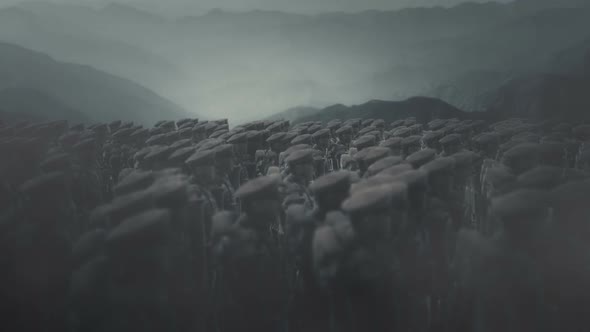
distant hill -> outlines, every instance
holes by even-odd
[[[154,50],[144,47],[154,35],[151,31],[158,26],[156,19],[141,15],[124,6],[116,5],[108,6],[99,11],[84,7],[37,3],[24,3],[16,7],[0,9],[0,41],[19,45],[32,50],[47,54],[61,61],[90,65],[98,69],[130,79],[152,88],[156,88],[182,78],[182,71]]]
[[[388,122],[409,117],[415,117],[420,122],[424,123],[436,118],[465,118],[468,114],[449,104],[437,99],[424,97],[415,97],[401,101],[391,101],[373,100],[363,104],[351,106],[335,105],[325,108],[313,114],[299,118],[294,122],[318,121],[322,121],[326,122],[332,119],[371,118],[380,118]]]
[[[245,12],[213,10],[201,16],[189,11],[183,12],[184,17],[170,17],[134,8],[130,5],[112,4],[103,8],[36,2],[23,3],[0,11],[0,40],[19,45],[51,56],[60,61],[83,64],[136,82],[188,109],[196,108],[206,116],[218,117],[221,109],[224,117],[246,121],[297,105],[357,104],[369,100],[402,100],[416,95],[438,98],[467,111],[487,109],[488,96],[512,79],[546,72],[560,74],[563,64],[556,64],[557,70],[548,70],[547,65],[556,53],[570,49],[575,58],[579,53],[574,47],[587,40],[590,29],[590,0],[515,0],[510,2],[465,3],[451,7],[410,8],[388,11],[339,12],[310,15],[258,10]]]
[[[585,40],[557,53],[549,62],[547,66],[547,70],[553,73],[559,73],[574,76],[583,76],[590,77],[590,36]]]
[[[527,117],[541,119],[580,120],[590,120],[590,97],[588,93],[590,89],[590,79],[583,77],[578,77],[554,74],[536,74],[511,80],[495,91],[483,97],[487,100],[488,112],[500,119],[510,117]]]
[[[297,107],[291,108],[268,117],[269,120],[277,120],[282,119],[292,121],[296,121],[297,119],[312,116],[317,113],[321,111],[321,109],[312,107],[305,107]]]
[[[11,89],[18,89],[9,91],[26,92],[31,96],[35,96],[47,101],[47,96],[60,101],[83,114],[90,120],[97,121],[107,121],[117,119],[144,122],[152,122],[163,119],[184,117],[187,113],[175,104],[159,96],[153,92],[131,81],[108,74],[87,66],[77,65],[55,61],[49,56],[14,45],[0,42],[0,90]]]
[[[0,109],[11,114],[10,118],[18,118],[42,120],[53,120],[66,119],[77,122],[89,122],[89,117],[81,112],[77,111],[66,105],[61,101],[38,90],[27,88],[7,88],[0,91]]]

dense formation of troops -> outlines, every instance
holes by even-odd
[[[116,121],[109,124],[69,125],[67,121],[0,124],[0,322],[7,331],[61,331],[84,332],[161,331],[349,332],[589,331],[590,322],[590,125],[512,119],[496,123],[441,118],[422,124],[411,118],[388,124],[378,119],[333,120],[326,124],[313,122],[292,125],[287,121],[257,121],[230,128],[227,120],[205,121],[190,119],[157,122],[152,128]]]

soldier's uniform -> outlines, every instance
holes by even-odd
[[[399,263],[394,248],[392,236],[399,220],[392,221],[392,212],[399,208],[398,202],[405,200],[405,186],[401,184],[372,187],[354,194],[342,203],[343,210],[350,215],[354,235],[353,246],[345,257],[345,272],[344,281],[347,285],[346,295],[352,310],[351,314],[353,319],[350,330],[355,331],[387,331],[395,329],[398,319],[396,300],[399,296]]]
[[[314,143],[313,149],[320,151],[324,164],[323,171],[317,174],[320,175],[331,172],[339,168],[338,164],[339,160],[336,159],[335,150],[335,146],[331,143],[330,138],[330,129],[322,129],[315,132],[312,136]]]
[[[108,309],[103,316],[105,320],[102,329],[112,331],[125,331],[136,328],[173,331],[177,330],[175,316],[169,301],[169,290],[168,285],[169,271],[167,267],[169,254],[168,245],[171,217],[170,211],[163,209],[151,209],[124,220],[110,232],[106,240],[108,263]],[[141,273],[141,277],[137,277],[137,273]]]
[[[307,211],[303,205],[291,205],[287,211],[286,225],[287,245],[289,249],[289,270],[292,298],[290,312],[290,324],[293,329],[299,331],[326,331],[329,327],[329,300],[321,290],[314,277],[312,259],[312,240],[315,229],[326,224],[327,215],[333,212],[340,211],[341,204],[348,196],[350,185],[350,173],[346,171],[340,171],[331,173],[317,179],[310,187],[317,203],[315,211]]]
[[[282,206],[286,209],[290,204],[300,204],[304,205],[306,209],[311,210],[314,208],[314,203],[308,188],[308,186],[313,177],[314,172],[313,165],[313,150],[306,149],[302,150],[298,150],[293,152],[287,157],[286,162],[289,165],[290,175],[285,178],[285,198]]]
[[[413,168],[417,169],[431,161],[435,159],[436,155],[436,150],[428,148],[413,153],[406,158],[405,162],[409,163]]]
[[[216,156],[215,154],[216,166],[217,186],[213,190],[213,195],[216,197],[218,210],[237,211],[238,207],[234,197],[235,188],[233,186],[230,179],[230,175],[234,168],[234,158],[233,145],[229,144],[224,144],[215,148]]]
[[[383,173],[393,175],[392,181],[404,183],[407,187],[408,199],[406,222],[400,232],[398,247],[405,292],[405,299],[407,303],[403,310],[404,311],[402,325],[407,330],[424,331],[429,328],[429,307],[430,281],[429,240],[427,224],[427,192],[428,186],[427,173],[421,170],[413,170],[409,164],[402,164],[383,171]]]
[[[193,185],[191,189],[195,195],[197,195],[202,202],[202,213],[203,217],[202,221],[205,226],[205,233],[209,235],[211,227],[211,218],[218,209],[217,202],[212,192],[216,178],[215,157],[215,151],[209,150],[205,150],[203,151],[198,151],[186,160],[185,164],[191,169],[192,176],[190,181]]]
[[[3,248],[2,256],[4,265],[2,290],[4,304],[10,303],[10,307],[4,307],[5,323],[19,330],[28,331],[62,331],[66,329],[67,319],[67,295],[71,269],[71,241],[69,237],[68,225],[72,224],[74,216],[71,210],[71,196],[63,173],[53,172],[30,179],[20,186],[19,190],[24,197],[22,214],[16,217],[18,223],[10,225],[3,225],[3,232],[0,243]]]
[[[475,273],[475,320],[473,328],[479,331],[539,331],[548,327],[550,312],[543,295],[544,284],[539,263],[539,255],[544,255],[537,243],[546,225],[549,203],[547,194],[539,191],[521,190],[493,199],[492,212],[502,222],[503,230],[493,241],[493,250],[483,257],[480,270]]]
[[[420,168],[427,173],[430,194],[426,209],[425,224],[428,236],[429,258],[432,265],[431,276],[431,287],[430,292],[431,300],[436,304],[431,307],[431,328],[442,328],[445,323],[445,314],[448,304],[448,293],[450,285],[448,267],[455,243],[453,229],[457,229],[457,220],[453,214],[451,201],[451,196],[453,181],[453,172],[456,161],[450,157],[443,157],[427,163]]]
[[[422,141],[422,137],[417,135],[413,135],[405,138],[401,141],[401,144],[404,156],[408,156],[420,150],[422,146],[421,147]]]
[[[373,163],[368,167],[367,172],[366,172],[369,177],[374,176],[391,167],[401,164],[403,160],[401,157],[397,156],[390,156],[381,159]]]
[[[374,136],[368,135],[366,136],[362,136],[357,139],[353,142],[353,146],[357,148],[359,152],[366,148],[373,146],[376,144],[376,140]]]
[[[242,203],[242,214],[235,223],[228,222],[214,227],[217,232],[215,236],[219,241],[213,245],[218,268],[216,272],[216,304],[221,318],[217,322],[220,331],[276,331],[281,329],[286,319],[287,288],[281,239],[277,229],[280,206],[276,179],[268,177],[260,177],[245,184],[236,192],[236,196]]]
[[[234,145],[234,151],[236,158],[237,163],[232,172],[230,179],[232,184],[234,188],[238,188],[242,184],[248,181],[249,175],[246,167],[248,150],[248,136],[247,132],[241,132],[235,134],[229,138],[228,137],[227,143]]]
[[[195,239],[190,235],[195,223],[200,216],[191,215],[190,202],[190,194],[187,175],[171,173],[160,173],[157,180],[148,190],[152,192],[155,207],[168,209],[171,214],[169,233],[168,255],[169,259],[168,265],[169,277],[166,282],[168,289],[169,302],[175,313],[178,330],[185,331],[203,327],[205,323],[205,311],[207,298],[203,296],[204,292],[199,288],[201,284],[195,282],[199,277],[200,269],[193,264],[195,260],[193,248]]]
[[[442,151],[441,155],[446,157],[450,156],[455,153],[459,152],[461,149],[461,136],[457,134],[450,134],[445,136],[438,141],[441,147],[442,147]]]
[[[257,150],[256,155],[257,172],[262,175],[266,174],[269,167],[274,166],[279,166],[279,154],[282,150],[282,140],[287,133],[282,132],[271,135],[266,141],[269,146],[268,150]]]
[[[97,155],[97,148],[95,139],[87,139],[78,143],[72,147],[78,162],[73,181],[73,195],[76,205],[79,210],[79,218],[81,221],[87,219],[87,212],[93,209],[97,206],[103,203],[102,186],[103,178],[98,168]]]
[[[442,137],[443,133],[440,131],[433,131],[426,133],[422,138],[422,140],[426,148],[428,148],[433,149],[437,151],[437,154],[441,152],[441,148],[439,144],[439,141]]]
[[[590,260],[587,238],[589,233],[587,225],[587,221],[590,216],[590,207],[586,199],[590,193],[590,181],[576,181],[559,186],[551,191],[553,214],[552,222],[550,226],[550,236],[546,248],[542,253],[546,258],[542,260],[546,285],[546,302],[555,305],[550,329],[561,329],[565,331],[574,331],[582,329],[589,324],[589,316],[584,314],[590,306],[590,295],[586,286],[590,271],[587,267]]]
[[[502,157],[502,163],[506,166],[510,168],[515,175],[519,175],[537,166],[538,162],[538,150],[539,145],[531,143],[524,143],[518,144],[505,152]]]
[[[456,226],[473,228],[477,226],[476,203],[479,193],[474,183],[474,170],[477,166],[478,155],[471,151],[467,151],[451,155],[455,160],[455,168],[451,203],[453,212],[453,218],[457,218]]]
[[[390,138],[385,140],[380,143],[380,147],[381,146],[389,148],[394,156],[403,156],[402,152],[401,143],[403,139],[400,137],[392,137]]]
[[[337,139],[337,144],[341,145],[343,146],[345,151],[349,149],[352,139],[353,132],[353,128],[352,127],[347,125],[343,125],[338,129],[335,132]]]

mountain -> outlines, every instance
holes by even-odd
[[[555,73],[559,73],[574,76],[582,76],[590,77],[590,36],[585,40],[557,53],[553,57],[546,66],[548,71]]]
[[[49,56],[14,45],[0,42],[0,90],[11,89],[18,89],[7,91],[27,92],[30,96],[32,91],[38,91],[37,97],[49,96],[53,99],[61,101],[65,105],[80,112],[93,121],[107,121],[118,119],[148,123],[164,119],[186,117],[186,112],[171,102],[159,96],[153,92],[131,81],[108,74],[87,66],[78,65],[55,61]]]
[[[415,117],[419,122],[424,123],[436,118],[465,118],[468,114],[449,104],[437,99],[424,97],[415,97],[401,101],[391,101],[373,100],[360,105],[346,106],[339,104],[325,108],[313,114],[299,118],[294,122],[318,121],[322,121],[326,122],[333,119],[368,118],[380,118],[388,122],[409,117]]]
[[[511,5],[515,10],[526,11],[541,10],[549,8],[582,8],[590,6],[589,2],[586,0],[558,0],[560,1],[552,0],[515,0]]]
[[[322,110],[319,108],[309,107],[305,107],[297,107],[291,108],[281,112],[275,114],[267,118],[269,120],[277,120],[281,119],[286,120],[293,122],[298,120],[296,119],[312,116],[316,114]]]
[[[2,119],[23,119],[46,120],[54,120],[67,119],[76,122],[88,122],[90,117],[66,105],[61,101],[47,94],[37,90],[28,88],[7,88],[0,91],[0,110],[5,110],[2,114]]]
[[[216,117],[222,115],[236,121],[246,121],[297,105],[321,107],[335,103],[351,105],[370,100],[403,100],[415,95],[442,99],[462,109],[479,111],[487,108],[488,96],[512,79],[545,72],[554,54],[584,42],[590,29],[590,0],[517,0],[510,3],[466,3],[451,7],[410,8],[393,11],[372,10],[354,13],[339,12],[310,15],[258,10],[244,12],[216,10],[197,16],[188,10],[183,17],[172,18],[139,9],[129,5],[113,4],[101,8],[36,2],[20,4],[0,11],[0,39],[49,55],[61,61],[84,64],[136,82],[188,109],[198,109],[201,114]]]
[[[492,93],[484,97],[489,105],[487,111],[499,119],[513,117],[526,117],[540,119],[554,119],[566,121],[585,120],[590,120],[590,99],[588,95],[590,88],[590,79],[583,77],[578,77],[554,74],[536,74],[511,80]]]
[[[148,39],[153,37],[158,21],[134,12],[122,6],[116,5],[106,7],[100,11],[80,6],[37,3],[23,3],[18,6],[0,9],[0,41],[16,44],[51,56],[62,61],[90,65],[98,69],[122,76],[153,88],[158,88],[182,77],[182,71],[170,61],[145,45],[149,43]]]

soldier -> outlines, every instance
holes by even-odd
[[[400,231],[398,248],[401,268],[403,275],[403,281],[406,290],[405,297],[407,305],[403,309],[402,329],[409,330],[423,331],[427,330],[429,322],[429,308],[430,280],[429,242],[427,218],[427,192],[428,188],[427,173],[422,170],[413,170],[408,164],[400,164],[382,172],[393,175],[392,181],[397,181],[406,184],[408,197],[406,222]]]
[[[548,214],[549,201],[547,193],[539,191],[520,190],[495,199],[492,204],[492,212],[502,224],[502,232],[498,234],[492,243],[494,250],[489,253],[482,265],[482,270],[477,272],[476,276],[477,280],[475,311],[477,328],[484,331],[506,331],[543,330],[547,323],[549,312],[542,295],[543,283],[537,255],[541,254],[538,240],[544,231]]]
[[[402,152],[401,143],[403,139],[399,137],[392,137],[380,143],[380,147],[381,146],[389,148],[394,156],[403,156]]]
[[[503,154],[502,159],[502,163],[509,168],[517,176],[533,168],[537,165],[538,161],[538,144],[526,143],[518,144],[507,151]]]
[[[398,308],[394,300],[398,292],[395,287],[399,284],[399,268],[392,241],[393,229],[397,229],[399,220],[392,221],[392,212],[400,207],[399,203],[405,200],[406,188],[403,184],[372,187],[354,194],[342,203],[343,210],[350,215],[351,224],[354,230],[354,247],[346,257],[348,289],[348,295],[354,318],[353,331],[387,331],[395,329]]]
[[[302,150],[298,150],[293,152],[287,157],[286,162],[288,164],[290,175],[286,177],[284,181],[286,186],[285,199],[282,206],[286,209],[290,204],[300,204],[304,205],[306,209],[311,211],[314,207],[314,203],[308,188],[309,183],[312,181],[314,175],[313,158],[313,152],[309,149]]]
[[[353,142],[353,146],[357,148],[359,152],[366,148],[370,147],[375,145],[376,141],[374,136],[362,136],[357,139]]]
[[[102,329],[112,331],[124,331],[135,328],[147,328],[157,330],[176,331],[176,320],[168,299],[169,290],[168,285],[169,272],[167,265],[169,254],[169,235],[171,219],[170,211],[163,209],[151,209],[126,219],[109,233],[106,242],[108,263],[108,310],[104,316],[105,322]],[[143,272],[141,278],[136,277],[139,270]]]
[[[215,197],[212,193],[212,190],[215,185],[216,178],[215,157],[215,152],[210,150],[198,151],[185,162],[191,170],[192,176],[190,181],[192,185],[189,190],[194,198],[194,203],[197,207],[199,216],[198,220],[199,224],[195,225],[194,234],[202,234],[202,238],[200,242],[204,247],[209,241],[208,236],[211,230],[212,217],[218,209]],[[200,248],[195,248],[197,253],[201,252]]]
[[[11,263],[3,273],[10,274],[7,280],[11,283],[2,285],[4,301],[10,299],[14,306],[4,313],[7,322],[20,330],[33,331],[45,330],[52,331],[61,331],[66,330],[67,294],[71,268],[71,227],[75,225],[70,192],[63,173],[54,172],[30,179],[19,187],[19,191],[24,195],[23,212],[16,220],[23,221],[7,229],[4,224],[4,232],[11,231],[3,236],[3,243],[9,251],[2,255],[9,255]],[[15,319],[12,322],[7,319]]]
[[[337,139],[337,144],[344,146],[344,150],[348,150],[350,148],[351,140],[352,142],[353,128],[350,126],[346,125],[339,127],[335,132]]]
[[[217,287],[226,290],[217,301],[220,305],[224,318],[218,322],[220,331],[278,331],[284,323],[287,300],[285,270],[280,236],[277,231],[280,208],[277,184],[275,179],[268,177],[261,177],[248,182],[238,189],[235,196],[241,201],[242,213],[236,223],[226,222],[222,225],[215,224],[214,229],[218,230],[216,236],[221,242],[215,243],[215,257],[219,266]]]
[[[104,315],[108,310],[108,299],[106,295],[108,291],[108,285],[107,272],[108,260],[105,254],[105,247],[107,232],[102,229],[98,229],[83,234],[75,243],[72,248],[72,255],[73,269],[70,283],[69,294],[69,329],[73,331],[98,331],[102,329],[104,322]]]
[[[245,157],[242,161],[242,165],[246,170],[248,174],[248,179],[253,179],[257,177],[256,160],[256,153],[262,146],[265,139],[263,135],[263,131],[253,130],[246,132],[247,146],[247,153]]]
[[[303,144],[311,145],[312,143],[312,136],[309,134],[302,134],[297,136],[290,141],[291,146]]]
[[[338,162],[335,155],[335,146],[331,144],[330,137],[330,129],[322,129],[315,132],[312,136],[313,140],[316,144],[312,148],[320,151],[325,164],[324,171],[321,173],[331,172],[336,169],[339,169]]]
[[[96,142],[94,139],[87,139],[74,145],[72,148],[78,162],[78,166],[73,183],[73,195],[76,205],[79,209],[79,218],[81,221],[87,219],[87,212],[93,209],[103,202],[102,191],[103,186],[101,176],[98,169],[98,165],[97,156],[98,156]]]
[[[186,160],[190,157],[196,152],[196,148],[193,146],[189,146],[183,147],[177,149],[168,156],[167,163],[168,167],[180,169],[186,174],[190,174],[190,171],[185,163]]]
[[[381,159],[371,164],[368,168],[366,173],[369,177],[374,176],[391,167],[401,164],[403,160],[401,157],[397,156],[390,156]]]
[[[495,159],[498,151],[499,142],[499,138],[497,134],[493,133],[484,133],[474,138],[474,142],[475,152],[481,153],[486,158]]]
[[[406,158],[405,162],[411,165],[412,165],[413,168],[417,169],[435,159],[436,155],[436,150],[428,148],[416,152],[410,155]]]
[[[274,134],[267,138],[268,149],[264,150],[257,150],[256,155],[257,170],[258,174],[266,174],[269,167],[279,165],[279,153],[283,150],[282,141],[286,134],[287,133],[281,132]]]
[[[215,148],[215,158],[216,166],[217,186],[213,191],[214,196],[217,198],[217,207],[222,210],[231,211],[237,211],[238,207],[234,197],[235,188],[233,186],[230,180],[230,175],[234,168],[234,158],[233,145],[229,144],[224,144]]]
[[[245,166],[247,162],[248,158],[248,136],[247,132],[242,132],[234,135],[230,137],[227,141],[227,143],[234,145],[234,151],[237,163],[232,173],[231,180],[233,187],[236,188],[242,184],[248,181],[248,177],[249,175]]]
[[[440,131],[433,131],[426,133],[422,138],[422,140],[426,148],[428,148],[433,149],[437,151],[437,155],[441,153],[441,148],[439,144],[439,141],[442,137],[443,133]]]
[[[171,215],[169,227],[168,254],[169,259],[168,266],[170,273],[168,274],[169,278],[166,282],[168,288],[169,302],[176,315],[178,330],[185,331],[204,327],[205,319],[203,291],[199,289],[201,285],[195,282],[199,276],[200,270],[195,270],[193,253],[192,249],[194,238],[190,236],[193,225],[190,224],[199,221],[192,218],[201,216],[190,215],[189,202],[190,195],[187,176],[182,174],[173,174],[165,173],[159,175],[158,179],[148,190],[152,192],[155,207],[159,208],[168,209]]]
[[[476,226],[476,204],[477,190],[474,184],[474,171],[477,161],[478,155],[471,151],[467,151],[452,155],[455,161],[455,168],[451,203],[454,217],[458,219],[457,224],[458,227],[467,227],[472,228]]]
[[[311,250],[313,235],[316,228],[324,225],[329,213],[340,211],[340,207],[343,201],[348,197],[350,188],[350,173],[346,171],[338,171],[318,178],[310,187],[318,206],[313,212],[305,210],[304,205],[292,205],[287,209],[286,228],[291,265],[291,292],[293,296],[291,314],[291,322],[294,329],[304,331],[322,331],[328,328],[326,308],[329,304],[328,299],[322,295],[313,273],[312,254]],[[344,216],[340,214],[339,218]]]
[[[408,156],[420,150],[422,142],[421,141],[422,137],[421,136],[413,135],[415,136],[410,136],[403,139],[401,142],[402,147],[404,156]]]
[[[207,138],[206,131],[203,123],[197,123],[197,125],[196,123],[192,129],[193,139],[194,143],[198,143],[202,141]]]
[[[152,146],[150,152],[146,154],[143,160],[146,168],[154,171],[158,171],[167,168],[168,164],[168,157],[173,153],[173,149],[171,147],[164,145],[159,145],[157,146]]]
[[[461,149],[461,136],[457,134],[451,134],[446,136],[439,140],[439,144],[440,144],[442,148],[442,151],[441,155],[444,156],[450,156],[460,151]]]
[[[587,221],[590,216],[590,210],[587,200],[590,190],[590,182],[569,182],[556,188],[551,191],[553,215],[549,231],[550,237],[542,254],[546,257],[543,261],[547,288],[547,302],[555,305],[553,328],[560,328],[564,330],[573,331],[579,330],[588,324],[588,315],[583,314],[590,306],[588,290],[586,286],[589,272],[587,268],[590,258],[588,254],[588,233]]]

